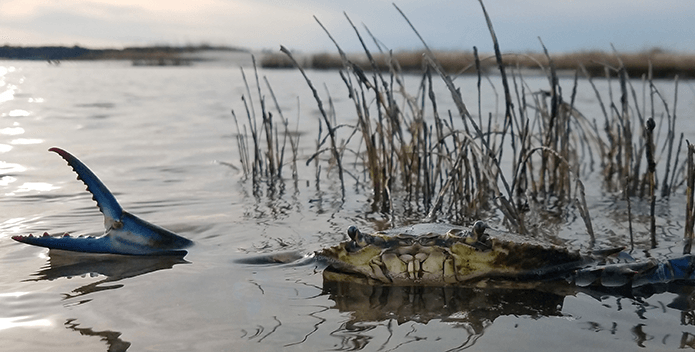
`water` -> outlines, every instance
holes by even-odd
[[[296,185],[288,179],[283,190],[254,194],[238,169],[239,165],[231,108],[244,123],[247,119],[241,96],[246,94],[240,69],[234,65],[210,64],[187,67],[133,67],[124,62],[65,62],[55,67],[42,62],[0,61],[0,336],[3,351],[177,351],[296,350],[489,350],[633,350],[640,346],[653,350],[694,349],[695,331],[691,314],[671,304],[678,296],[669,292],[636,299],[574,291],[566,295],[535,290],[423,289],[419,291],[325,284],[313,265],[241,265],[234,260],[258,253],[297,250],[307,253],[345,239],[344,229],[353,224],[367,230],[386,226],[382,215],[372,212],[367,194],[349,187],[346,202],[341,202],[338,184],[329,182],[316,187],[312,167],[302,166],[315,147],[317,109],[297,71],[261,71],[269,80],[285,115],[293,122],[300,114],[300,177]],[[14,242],[10,236],[43,233],[101,234],[102,218],[89,194],[62,159],[46,150],[53,146],[67,149],[87,164],[115,194],[124,208],[148,220],[196,241],[184,260],[152,258],[76,257]],[[661,252],[679,252],[684,202],[678,197],[659,208],[668,215],[660,227]],[[340,121],[354,122],[354,111],[336,71],[318,71],[309,73],[321,92],[331,91]],[[600,188],[587,190],[592,211],[614,220],[624,213],[624,204],[604,197]],[[694,113],[693,82],[680,82],[679,119],[688,121]],[[601,120],[592,89],[584,82],[577,98],[580,110]],[[559,236],[583,243],[581,219],[570,220]],[[608,230],[624,235],[620,220],[598,221],[598,234],[610,238]],[[463,99],[476,101],[474,81],[459,79],[458,84],[469,84]],[[680,130],[693,140],[692,124],[685,123]],[[670,82],[662,82],[663,95],[672,98]],[[495,112],[494,97],[481,110]],[[544,86],[544,79],[529,78],[530,85]],[[565,95],[571,90],[571,80],[563,80]],[[252,71],[246,67],[247,79],[253,83]],[[489,87],[483,93],[495,97]]]

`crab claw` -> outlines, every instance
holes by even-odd
[[[96,202],[99,209],[104,216],[105,236],[97,238],[64,236],[60,237],[44,236],[12,236],[14,240],[25,243],[49,248],[88,253],[102,253],[138,255],[180,254],[186,252],[181,249],[191,246],[193,242],[170,231],[141,219],[123,210],[113,195],[89,168],[78,159],[66,151],[59,148],[54,147],[48,150],[58,153],[68,163],[78,175],[78,179],[83,181]]]

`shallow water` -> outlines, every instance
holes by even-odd
[[[232,108],[243,123],[247,121],[241,96],[246,94],[240,70],[233,65],[210,64],[187,67],[134,67],[122,62],[66,62],[54,67],[43,62],[0,61],[0,316],[0,338],[4,351],[111,351],[368,350],[567,350],[695,349],[695,330],[691,304],[677,299],[693,299],[688,290],[682,297],[668,292],[633,299],[593,292],[513,289],[394,289],[326,284],[314,265],[245,265],[234,261],[254,254],[293,250],[308,253],[346,238],[345,229],[355,224],[365,231],[388,226],[382,215],[371,211],[368,194],[352,187],[343,203],[336,182],[314,183],[313,168],[302,166],[315,147],[317,112],[309,91],[295,70],[261,71],[269,80],[285,115],[294,126],[298,113],[303,118],[298,130],[302,171],[296,184],[289,180],[275,193],[263,188],[256,195],[238,169],[238,157]],[[63,160],[46,149],[55,145],[74,153],[100,177],[127,210],[196,242],[184,259],[92,257],[83,258],[16,243],[10,236],[43,233],[101,234],[102,218],[89,194]],[[596,223],[600,243],[625,243],[625,204],[604,196],[597,186],[587,190],[592,213],[606,215]],[[678,196],[658,207],[664,215],[660,228],[658,255],[680,251],[684,201]],[[354,122],[354,111],[336,71],[310,71],[313,82],[331,93],[340,121]],[[693,82],[681,82],[678,114],[686,122],[695,113]],[[557,236],[581,246],[586,240],[581,219],[570,219]],[[593,92],[584,81],[576,99],[580,111],[600,117]],[[476,101],[475,79],[458,78],[467,101]],[[692,140],[695,135],[692,124],[685,122],[679,130]],[[672,84],[662,81],[662,94],[671,98]],[[531,78],[530,86],[545,87],[545,78]],[[496,111],[493,97],[481,110]],[[562,81],[566,95],[572,89],[570,79]],[[246,68],[247,79],[253,84],[252,70]],[[643,235],[637,245],[649,243]],[[400,226],[408,219],[393,220]],[[258,110],[257,95],[251,95]]]

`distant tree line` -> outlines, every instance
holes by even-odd
[[[36,60],[56,60],[77,59],[89,53],[93,53],[96,50],[76,46],[71,47],[57,46],[29,47],[24,47],[8,46],[6,45],[0,48],[0,58],[9,59]]]
[[[46,46],[34,47],[12,46],[7,45],[0,47],[0,59],[33,60],[45,60],[49,61],[68,60],[89,60],[112,59],[141,59],[167,57],[175,56],[181,53],[209,50],[234,51],[247,51],[240,48],[204,44],[195,46],[160,46],[138,47],[129,47],[122,49],[92,49],[81,47],[76,45],[72,47],[60,46]]]

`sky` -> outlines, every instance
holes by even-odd
[[[388,49],[399,50],[420,49],[422,44],[393,5],[394,0],[354,0],[350,1],[318,0],[281,1],[277,0],[152,0],[0,0],[0,45],[78,45],[93,48],[120,48],[129,46],[210,44],[240,47],[253,50],[278,50],[281,45],[299,52],[332,52],[336,49],[313,17],[317,17],[346,52],[361,51],[361,46],[344,14],[348,16],[366,38],[365,25]],[[611,51],[611,43],[620,53],[648,50],[656,47],[670,51],[695,53],[695,0],[486,0],[485,5],[491,18],[502,50],[506,52],[541,51],[539,36],[550,52],[567,52],[593,50]],[[395,4],[402,10],[433,50],[472,50],[474,45],[482,52],[493,52],[492,43],[479,2],[475,0],[395,0]],[[370,50],[375,48],[369,39]]]

